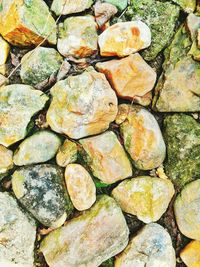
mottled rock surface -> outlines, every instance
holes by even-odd
[[[117,7],[119,11],[120,11],[124,10],[127,6],[128,2],[127,0],[104,0],[104,2],[109,3]]]
[[[117,181],[122,180],[132,175],[132,170],[130,162],[122,146],[116,136],[113,132],[109,131],[97,136],[87,138],[80,140],[80,142],[85,152],[84,159],[87,164],[90,168],[93,173],[93,175],[102,181],[106,183],[111,184]]]
[[[151,43],[151,33],[149,28],[146,24],[141,21],[133,21],[131,22],[120,22],[113,25],[107,28],[99,37],[98,41],[100,48],[100,52],[101,56],[116,56],[123,57],[131,54],[141,50],[148,47]]]
[[[83,11],[86,9],[90,8],[93,2],[93,0],[75,0],[77,1],[71,0],[53,0],[52,4],[51,9],[56,15],[66,15],[74,13],[78,13]]]
[[[104,75],[97,72],[91,67],[81,74],[76,76],[70,76],[66,79],[57,83],[51,90],[51,94],[53,98],[47,113],[47,121],[53,130],[59,133],[63,133],[74,139],[78,139],[87,136],[100,133],[108,129],[110,122],[114,121],[117,114],[117,98],[114,92],[110,86]]]
[[[200,178],[200,125],[195,119],[188,115],[180,114],[174,114],[166,117],[164,121],[164,137],[166,142],[167,148],[167,159],[164,165],[166,173],[169,178],[173,180],[177,187],[181,187],[188,182],[194,179]]]
[[[190,1],[186,0],[172,0],[173,2],[179,5],[180,5],[180,6],[185,12],[190,13],[194,12],[196,8],[196,0],[188,0]]]
[[[10,49],[10,47],[8,43],[0,36],[0,73],[4,75],[6,70],[5,65],[6,62],[9,55]]]
[[[179,229],[182,233],[184,235],[191,239],[195,239],[200,241],[200,179],[198,179],[188,184],[183,188],[181,192],[177,197],[174,204],[174,210],[176,219]]]
[[[68,192],[74,206],[77,210],[82,211],[88,209],[93,205],[96,200],[96,188],[91,176],[90,175],[87,171],[82,165],[78,164],[70,164],[66,167],[65,172],[65,179],[67,187]]]
[[[81,266],[90,267],[88,266],[98,267],[101,263],[122,251],[126,246],[128,242],[128,237],[129,231],[122,213],[114,200],[108,196],[104,195],[99,197],[95,205],[89,210],[78,217],[71,220],[64,226],[51,233],[42,241],[40,249],[43,253],[47,262],[50,267],[62,267],[66,265],[69,267],[83,267]]]
[[[97,23],[100,28],[105,25],[105,23],[109,21],[110,18],[118,12],[117,8],[113,5],[109,3],[103,3],[99,1],[97,1],[94,6],[94,9],[95,19]]]
[[[125,148],[130,155],[136,168],[143,170],[149,170],[157,167],[162,164],[165,158],[166,149],[164,141],[158,124],[155,118],[150,112],[143,108],[136,105],[120,104],[118,115],[116,119],[116,123],[120,125],[120,131],[124,140]]]
[[[61,140],[60,139],[57,135],[52,132],[48,131],[39,131],[32,135],[26,139],[20,144],[15,152],[13,160],[14,160],[15,165],[21,166],[23,165],[27,165],[45,162],[49,160],[54,157],[58,149],[61,144]]]
[[[115,90],[117,94],[120,98],[126,98],[134,101],[143,105],[149,105],[151,102],[151,94],[150,92],[153,88],[155,84],[156,80],[156,73],[143,59],[138,53],[136,53],[125,58],[117,60],[112,60],[96,64],[96,68],[101,72],[105,74],[111,85]]]
[[[66,139],[62,145],[60,147],[56,156],[56,161],[58,165],[62,167],[66,167],[69,163],[72,163],[76,161],[77,159],[78,150],[77,145],[76,143],[71,141],[67,139]]]
[[[138,219],[146,223],[155,222],[160,219],[160,218],[166,210],[174,194],[174,188],[172,183],[170,180],[153,177],[145,176],[140,176],[142,177],[133,178],[130,180],[126,180],[122,182],[112,191],[112,195],[120,206],[122,210],[133,215],[137,215]]]
[[[62,64],[62,58],[58,52],[55,49],[51,48],[42,47],[38,47],[33,51],[31,51],[26,54],[22,57],[21,63],[21,67],[20,76],[22,80],[23,83],[28,84],[34,86],[49,79],[51,75],[55,75],[58,71],[60,68]]]
[[[24,167],[19,169],[14,172],[12,179],[12,184],[13,190],[17,198],[26,209],[39,221],[46,226],[57,228],[63,224],[70,213],[72,209],[72,205],[69,199],[68,193],[65,189],[64,180],[62,169],[56,166],[47,164],[39,165]]]
[[[13,165],[13,152],[2,145],[0,145],[0,180],[7,174],[10,169],[12,169]]]
[[[193,240],[181,251],[180,256],[182,260],[186,265],[186,266],[193,267],[198,267],[200,264],[200,241]]]
[[[154,267],[176,267],[176,261],[175,252],[173,248],[172,243],[170,236],[166,230],[160,225],[155,223],[147,224],[135,237],[133,237],[129,244],[126,248],[121,254],[117,256],[115,263],[115,267],[137,267],[141,266],[141,267],[145,266]]]
[[[34,257],[34,246],[36,235],[36,227],[34,221],[24,213],[22,211],[13,197],[7,193],[0,192],[0,214],[1,212],[0,221],[0,266],[5,267],[33,267]]]
[[[46,102],[47,102],[48,98],[45,94],[40,91],[36,90],[31,86],[19,84],[11,85],[5,86],[0,88],[0,122],[1,126],[0,131],[0,143],[6,147],[22,139],[26,136],[27,132],[27,128],[32,116],[34,115],[44,107]]]
[[[56,44],[56,24],[54,20],[49,11],[48,7],[43,0],[4,0],[1,1],[0,18],[0,34],[9,42],[14,45],[24,46],[37,45],[43,41],[45,37],[50,44]]]
[[[93,16],[88,15],[86,16],[82,16],[70,17],[65,20],[63,24],[59,24],[59,36],[57,46],[58,50],[63,56],[68,57],[82,58],[91,56],[97,52],[97,37],[98,39],[97,30],[97,24],[96,24]]]

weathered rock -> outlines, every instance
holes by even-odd
[[[159,1],[155,0],[131,0],[131,4],[128,10],[125,15],[130,21],[130,19],[134,20],[139,19],[145,22],[149,26],[151,30],[152,38],[151,46],[142,53],[145,59],[149,61],[155,59],[158,54],[165,48],[170,41],[174,33],[175,24],[178,19],[179,15],[179,7],[168,2]]]
[[[109,21],[110,18],[118,12],[117,8],[113,5],[109,3],[103,3],[99,1],[98,0],[94,6],[95,19],[97,23],[100,28],[105,25],[105,23]]]
[[[18,205],[16,200],[7,193],[0,192],[0,214],[1,212],[0,221],[0,266],[5,267],[33,267],[34,257],[34,246],[36,235],[36,227],[34,222],[31,218],[24,214]]]
[[[108,196],[104,195],[98,197],[98,200],[92,208],[78,217],[71,220],[64,226],[52,232],[42,241],[40,249],[43,253],[47,262],[50,267],[61,267],[65,266],[72,267],[79,267],[83,266],[88,267],[90,266],[97,267],[106,260],[122,251],[126,246],[128,242],[128,237],[129,231],[122,213],[114,200]]]
[[[0,72],[3,76],[5,73],[5,69],[6,71],[5,64],[9,55],[10,49],[10,47],[8,43],[0,36]]]
[[[197,43],[199,50],[200,48],[200,29],[198,29],[197,36]]]
[[[45,39],[51,44],[56,44],[56,24],[48,9],[48,7],[44,1],[40,0],[4,0],[1,2],[0,17],[0,33],[6,40],[14,45],[27,46],[33,45],[37,45]]]
[[[12,169],[13,165],[13,152],[2,145],[0,145],[0,180],[7,174],[10,169]]]
[[[80,142],[86,154],[84,158],[87,164],[90,168],[93,173],[93,175],[102,181],[106,183],[111,184],[117,181],[122,180],[132,175],[132,170],[130,162],[124,150],[116,136],[113,132],[109,131],[97,136],[87,138],[80,140]]]
[[[86,16],[82,16],[70,17],[65,20],[64,23],[59,25],[59,36],[57,46],[58,50],[63,56],[68,57],[73,56],[71,57],[80,58],[89,57],[97,52],[97,37],[98,39],[97,30],[97,24],[96,24],[93,16],[88,15]]]
[[[66,167],[65,172],[65,179],[70,198],[74,206],[77,210],[82,211],[88,209],[93,205],[96,200],[96,188],[91,176],[90,175],[84,167],[83,167],[79,164],[70,164]]]
[[[130,180],[126,180],[122,182],[112,191],[112,195],[120,206],[122,210],[133,215],[137,215],[138,219],[146,223],[155,222],[159,220],[166,210],[174,194],[174,189],[173,185],[171,181],[166,179],[161,179],[156,177],[144,176],[140,176],[142,177],[133,178]]]
[[[183,189],[179,195],[177,197],[174,204],[174,209],[176,221],[180,231],[186,236],[191,239],[195,239],[200,241],[200,179],[199,179],[187,184]]]
[[[86,9],[90,8],[93,2],[93,0],[75,0],[77,1],[71,0],[53,0],[52,7],[51,5],[51,10],[57,15],[67,15],[69,14],[81,12],[85,10]]]
[[[143,170],[150,170],[157,167],[161,165],[165,158],[166,150],[165,144],[158,124],[156,120],[152,114],[148,111],[140,106],[134,105],[123,104],[119,106],[119,110],[118,115],[116,119],[116,123],[120,125],[120,131],[124,140],[125,148],[130,155],[136,168]]]
[[[55,75],[58,71],[60,68],[62,64],[62,58],[58,52],[55,49],[51,48],[39,47],[32,51],[31,51],[26,54],[22,57],[21,63],[21,67],[20,76],[22,80],[23,83],[28,84],[34,86],[50,78],[51,75]]]
[[[160,225],[155,223],[152,223],[147,225],[131,240],[129,244],[123,252],[119,255],[117,257],[115,261],[115,267],[137,267],[141,266],[158,267],[176,267],[176,261],[175,252],[173,248],[172,243],[170,236],[166,230]]]
[[[151,101],[151,94],[149,98],[147,97],[149,93],[153,88],[156,81],[156,73],[143,59],[138,53],[136,53],[125,58],[117,60],[111,60],[106,62],[98,63],[96,64],[97,70],[105,74],[111,85],[116,92],[119,97],[124,98],[130,99],[143,105],[148,105]]]
[[[73,163],[77,160],[78,149],[76,143],[71,141],[67,139],[66,139],[61,147],[60,147],[56,156],[56,161],[58,165],[62,167],[66,167],[68,164]]]
[[[118,11],[122,11],[127,7],[128,1],[126,0],[104,0],[104,2],[109,3],[115,6],[120,10]]]
[[[61,144],[61,140],[60,139],[57,135],[52,132],[46,130],[37,132],[26,139],[20,144],[15,152],[13,160],[14,160],[15,165],[21,166],[45,162],[49,160],[55,156],[58,149]]]
[[[39,165],[24,167],[15,171],[12,178],[12,182],[13,190],[17,198],[26,209],[39,221],[46,226],[56,228],[62,225],[70,213],[72,209],[72,205],[65,187],[63,174],[61,168],[52,165],[46,164],[42,164],[44,165]]]
[[[134,21],[130,22],[120,22],[113,25],[109,27],[99,36],[98,43],[99,43],[101,56],[116,56],[123,57],[131,54],[141,50],[150,46],[151,42],[151,33],[149,28],[146,24],[141,21]]]
[[[172,0],[173,2],[178,4],[185,12],[190,13],[194,12],[196,8],[196,0],[188,0],[190,1],[186,0]]]
[[[199,61],[200,61],[200,48],[198,46],[198,31],[200,28],[200,15],[198,16],[191,13],[187,18],[187,28],[189,29],[191,38],[193,42],[193,43],[190,50],[188,54],[193,56],[193,59]]]
[[[182,260],[186,265],[186,266],[193,267],[198,267],[200,264],[200,242],[195,240],[193,240],[181,251],[180,256]]]
[[[47,113],[47,121],[53,130],[60,133],[64,133],[70,137],[76,139],[102,132],[108,128],[110,123],[114,120],[117,114],[117,98],[114,92],[110,86],[104,75],[97,72],[91,67],[81,74],[76,76],[69,76],[66,80],[60,81],[50,90],[53,97],[50,107]]]
[[[176,115],[167,116],[164,121],[164,137],[166,142],[167,148],[167,160],[165,163],[165,170],[168,177],[173,180],[177,187],[181,187],[188,182],[194,179],[199,178],[200,170],[200,124],[193,118],[187,115],[181,114],[174,114]]]
[[[27,128],[32,116],[44,107],[48,99],[48,97],[43,93],[41,91],[35,90],[31,86],[19,84],[13,84],[15,85],[10,85],[0,88],[0,126],[1,124],[0,133],[0,143],[6,147],[22,139],[26,136],[27,132]]]

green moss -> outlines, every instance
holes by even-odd
[[[196,0],[172,0],[172,1],[180,6],[185,12],[190,13],[194,12],[194,11],[196,7]]]

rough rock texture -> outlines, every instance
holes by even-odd
[[[90,8],[93,2],[93,0],[75,0],[77,1],[71,0],[53,0],[52,4],[51,9],[56,15],[67,15],[69,14],[81,12],[85,10],[86,9]]]
[[[9,55],[10,49],[10,47],[8,43],[0,36],[0,74],[3,74],[4,75],[6,70],[5,65],[6,62]]]
[[[111,85],[116,92],[119,97],[124,98],[130,99],[134,101],[143,105],[149,105],[151,102],[151,94],[150,92],[153,88],[156,81],[156,73],[143,59],[138,53],[136,53],[125,58],[117,60],[111,60],[106,62],[98,63],[96,64],[96,68],[101,72],[105,74]]]
[[[122,180],[132,175],[132,170],[130,162],[124,150],[116,136],[113,132],[109,131],[97,136],[83,139],[80,142],[86,154],[84,158],[87,164],[90,168],[93,173],[93,175],[102,181],[106,183],[111,184],[117,181]]]
[[[179,7],[168,2],[159,1],[155,0],[131,0],[131,5],[125,15],[129,19],[135,20],[139,19],[143,21],[150,27],[152,36],[152,42],[150,47],[142,53],[146,61],[147,60],[151,60],[155,59],[159,52],[163,50],[163,48],[167,46],[174,33],[175,25],[179,15]]]
[[[88,209],[93,205],[96,200],[96,188],[91,176],[90,175],[87,171],[82,165],[78,164],[70,164],[66,167],[65,172],[65,179],[67,187],[68,192],[74,206],[77,210],[82,211]]]
[[[190,1],[186,0],[172,0],[173,2],[178,4],[185,12],[190,13],[194,12],[196,8],[196,0],[188,0]]]
[[[15,171],[12,178],[12,184],[13,190],[17,198],[26,209],[39,221],[46,226],[54,228],[61,226],[65,221],[72,209],[72,205],[69,199],[68,193],[65,189],[64,180],[63,174],[61,168],[56,166],[47,164],[42,164],[44,165],[39,165],[24,167]]]
[[[49,160],[54,157],[58,149],[61,144],[61,140],[60,139],[57,135],[52,132],[48,131],[44,130],[46,131],[41,131],[37,132],[26,139],[20,144],[15,152],[13,160],[14,160],[15,165],[21,166],[23,165],[27,165],[45,162]]]
[[[200,29],[200,14],[198,15],[194,15],[192,12],[187,18],[187,27],[190,32],[190,34],[192,41],[193,42],[190,50],[188,54],[192,56],[194,60],[200,61],[200,48],[198,44],[198,32]]]
[[[0,143],[6,147],[22,139],[26,136],[27,132],[27,128],[32,116],[44,107],[48,99],[48,97],[43,93],[41,91],[35,90],[31,86],[19,84],[14,84],[16,85],[11,85],[0,87],[0,126],[1,124],[0,133]]]
[[[155,223],[152,223],[147,225],[131,240],[129,244],[126,248],[116,259],[115,263],[115,267],[141,267],[145,266],[154,267],[176,267],[176,261],[175,252],[173,248],[172,243],[170,236],[166,230],[160,225]]]
[[[58,165],[62,167],[66,167],[69,163],[72,163],[76,161],[77,159],[78,150],[77,145],[76,143],[71,141],[67,139],[66,139],[62,145],[59,149],[57,154],[56,157],[56,161]]]
[[[167,148],[167,160],[165,163],[165,170],[168,177],[173,180],[177,187],[181,187],[188,182],[192,180],[200,177],[200,125],[195,119],[190,116],[182,114],[174,114],[166,117],[164,121],[164,137],[166,142]]]
[[[179,195],[177,197],[174,204],[174,210],[177,223],[180,231],[186,236],[191,239],[195,239],[200,241],[200,179],[199,179],[187,184],[183,189]]]
[[[56,24],[54,20],[49,11],[47,6],[43,0],[1,0],[0,19],[0,34],[9,42],[14,45],[27,46],[33,45],[37,45],[46,38],[50,44],[56,44]]]
[[[146,24],[141,21],[133,21],[131,22],[120,22],[113,25],[107,28],[99,37],[98,41],[100,48],[100,52],[101,56],[116,56],[123,57],[131,54],[141,50],[151,45],[151,33],[149,28]]]
[[[116,123],[120,125],[120,131],[124,140],[125,148],[130,155],[136,168],[143,170],[150,170],[157,167],[161,165],[165,158],[166,150],[165,144],[158,124],[155,118],[150,112],[143,108],[136,105],[120,104],[118,115],[116,119]]]
[[[22,211],[13,197],[7,193],[0,192],[0,214],[1,212],[0,221],[0,266],[5,267],[33,267],[34,255],[34,246],[36,235],[36,227],[34,221],[25,215]]]
[[[105,23],[109,21],[110,18],[118,12],[117,8],[113,5],[109,3],[103,3],[99,1],[97,1],[94,6],[94,9],[95,19],[97,23],[100,28],[105,25]]]
[[[186,266],[193,267],[198,267],[200,264],[200,241],[197,241],[193,240],[181,251],[180,256],[182,260],[186,265]]]
[[[114,92],[110,86],[104,75],[97,72],[91,67],[81,74],[76,76],[70,76],[66,79],[57,83],[51,90],[51,94],[53,97],[51,104],[47,113],[47,121],[53,130],[59,133],[64,133],[70,137],[76,139],[103,132],[104,130],[108,129],[109,125],[115,118],[117,114],[117,98]]]
[[[97,24],[96,24],[93,16],[88,15],[86,16],[82,16],[70,17],[65,20],[63,24],[59,24],[59,36],[57,46],[58,50],[63,56],[68,57],[82,58],[90,56],[96,53],[97,51],[97,41],[98,37],[97,32]]]
[[[127,6],[128,2],[127,0],[104,0],[104,2],[109,3],[117,7],[119,11],[123,11]]]
[[[42,241],[40,249],[43,253],[47,262],[50,267],[61,267],[65,266],[72,267],[83,267],[81,266],[90,267],[88,266],[97,267],[106,260],[122,251],[126,246],[128,242],[128,236],[129,232],[123,215],[116,203],[111,197],[104,195],[99,197],[95,205],[89,210],[78,217],[71,220],[64,226],[51,233]]]
[[[7,174],[10,169],[12,169],[13,165],[13,152],[2,145],[0,145],[0,180]]]
[[[51,48],[42,47],[38,47],[33,51],[31,51],[26,54],[22,57],[21,63],[21,67],[20,76],[22,80],[23,83],[28,84],[34,86],[50,78],[51,75],[55,75],[61,67],[63,59],[60,55],[55,49]]]
[[[133,178],[130,180],[126,180],[122,182],[112,191],[112,195],[120,206],[122,210],[133,215],[137,215],[138,219],[146,223],[154,222],[158,221],[163,214],[166,210],[174,194],[174,188],[172,183],[170,180],[153,177],[147,176],[140,176],[142,177]]]

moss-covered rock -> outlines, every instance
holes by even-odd
[[[104,2],[109,3],[117,7],[119,11],[123,11],[127,6],[128,4],[128,0],[103,0]]]
[[[21,84],[15,84],[11,85],[0,87],[0,126],[1,124],[0,131],[0,144],[1,144],[7,147],[16,142],[22,139],[26,136],[27,132],[27,128],[32,116],[42,109],[45,105],[48,99],[48,98],[43,92],[36,90],[30,86]]]
[[[2,145],[0,145],[0,180],[7,174],[10,169],[12,169],[13,165],[13,152]]]
[[[47,262],[50,267],[57,267],[66,266],[70,267],[93,266],[97,267],[103,262],[122,251],[126,246],[128,242],[128,237],[129,231],[124,217],[121,210],[113,199],[108,196],[104,195],[99,197],[95,205],[89,210],[68,222],[66,225],[52,232],[42,241],[40,249],[43,253]]]
[[[46,226],[56,228],[62,225],[72,210],[72,204],[69,198],[64,182],[64,176],[61,168],[56,166],[47,164],[42,164],[44,165],[39,165],[24,167],[15,171],[12,178],[12,185],[14,193],[17,198],[26,209],[40,222]]]
[[[21,67],[20,76],[22,80],[23,83],[34,86],[50,78],[50,76],[57,73],[61,66],[63,60],[59,53],[54,49],[53,48],[39,47],[32,51],[31,51],[26,54],[22,57],[21,63]]]
[[[60,147],[56,156],[56,161],[58,165],[62,167],[66,167],[68,164],[73,163],[77,160],[78,154],[78,148],[76,143],[71,141],[72,140],[66,139],[64,142]]]
[[[180,6],[185,12],[190,13],[194,12],[196,8],[196,0],[172,0],[172,1]]]
[[[188,115],[180,114],[174,114],[166,117],[164,121],[164,138],[166,142],[167,148],[167,159],[164,165],[167,176],[180,188],[181,187],[188,182],[194,179],[200,178],[200,125],[195,119]]]

